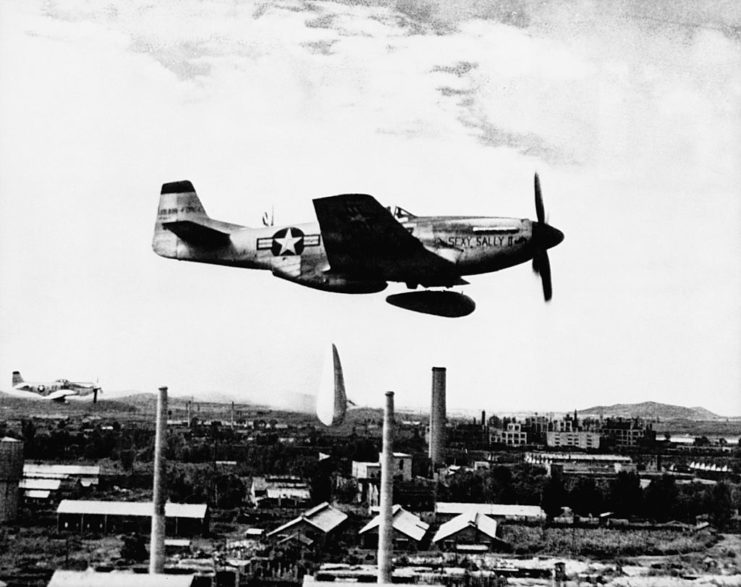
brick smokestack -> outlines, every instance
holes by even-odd
[[[167,387],[160,387],[156,411],[156,428],[154,458],[153,516],[152,514],[149,574],[163,574],[165,562],[165,515],[166,493],[165,449],[167,425]]]
[[[393,518],[392,514],[393,494],[394,459],[393,452],[394,420],[394,392],[388,391],[386,395],[386,400],[383,425],[383,435],[380,490],[380,513],[378,552],[378,569],[377,584],[390,584],[392,577],[393,533]]]
[[[434,468],[438,465],[443,463],[445,446],[446,404],[446,369],[443,367],[432,367],[432,396],[430,418],[429,449],[429,457]]]

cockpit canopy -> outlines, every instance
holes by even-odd
[[[398,206],[387,206],[387,208],[391,213],[396,220],[402,223],[417,216],[404,209]]]

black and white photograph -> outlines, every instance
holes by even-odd
[[[368,0],[184,1],[0,0],[0,587],[72,586],[313,587],[363,582],[478,587],[598,583],[614,587],[741,586],[741,4],[732,0]]]

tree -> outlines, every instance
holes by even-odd
[[[570,493],[570,497],[569,502],[574,512],[580,515],[597,515],[603,511],[603,505],[604,499],[602,493],[597,487],[594,479],[581,477],[577,480],[576,484]]]
[[[135,451],[132,449],[127,449],[119,451],[119,456],[121,464],[123,470],[129,472],[133,470],[133,466],[135,459]]]
[[[484,481],[481,475],[474,472],[464,471],[453,476],[448,484],[448,493],[450,501],[481,503],[485,502],[485,490]]]
[[[722,531],[726,529],[730,522],[732,511],[731,489],[725,482],[720,482],[713,487],[711,494],[711,517],[713,524],[717,529]]]
[[[310,491],[312,504],[317,504],[331,500],[331,491],[332,487],[331,480],[331,466],[328,459],[318,463],[310,477]]]
[[[502,466],[495,466],[489,473],[484,481],[484,489],[486,498],[494,503],[514,503],[517,497],[514,491],[512,470],[508,467]]]
[[[562,508],[566,500],[566,493],[561,475],[554,471],[546,483],[543,489],[541,501],[541,505],[547,516],[548,520],[552,520],[555,517],[561,514]]]
[[[645,490],[644,495],[644,504],[646,516],[649,518],[659,522],[664,522],[669,520],[677,510],[679,493],[674,480],[671,476],[665,475],[658,479],[654,479]]]
[[[136,534],[122,536],[123,544],[120,554],[123,559],[136,561],[139,562],[146,560],[148,556],[146,548],[146,541],[143,536]]]
[[[640,479],[636,473],[621,471],[610,484],[608,504],[611,509],[617,514],[625,517],[638,514],[641,510],[642,500],[642,491],[640,487]]]

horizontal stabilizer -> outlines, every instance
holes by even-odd
[[[162,226],[173,233],[186,242],[203,247],[215,248],[227,245],[230,240],[230,234],[227,232],[223,232],[202,224],[187,220],[180,220],[182,221],[165,222]]]

